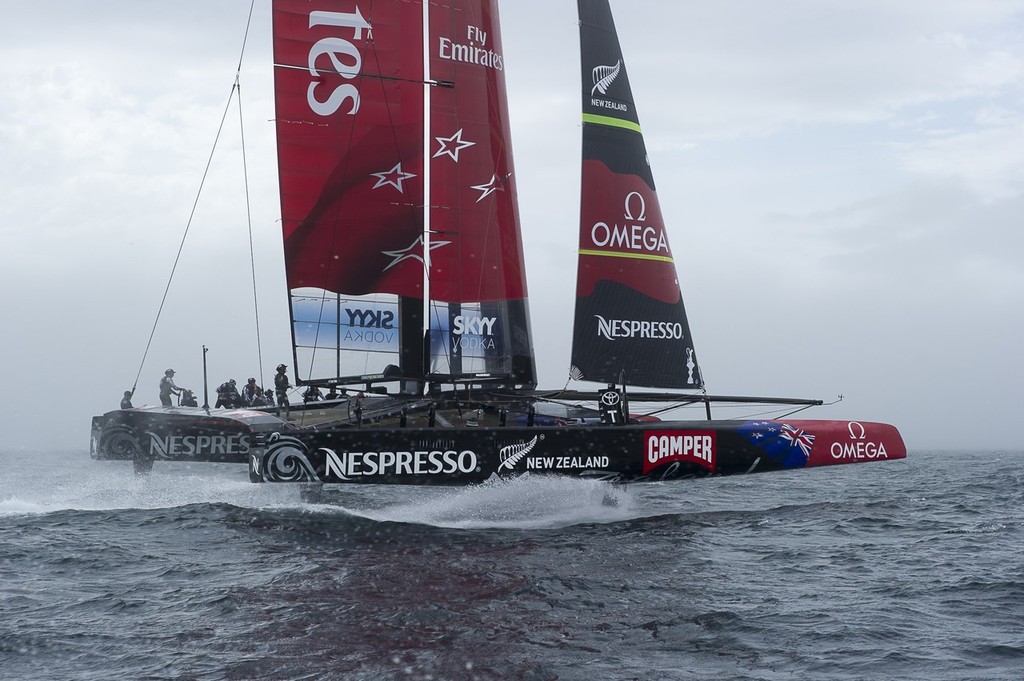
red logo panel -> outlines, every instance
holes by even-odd
[[[673,462],[681,462],[695,464],[714,473],[716,462],[717,440],[715,431],[667,431],[645,431],[643,471],[645,474],[658,467]]]

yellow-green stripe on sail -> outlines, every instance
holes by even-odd
[[[584,255],[625,258],[647,260],[674,263],[674,260],[669,256],[662,256],[650,254],[634,253],[626,253],[614,251],[600,251],[596,250],[580,249],[578,254]]]
[[[608,116],[584,113],[582,117],[584,123],[590,123],[612,127],[622,128],[634,131],[642,134],[639,124],[630,121]]]

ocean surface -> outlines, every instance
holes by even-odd
[[[294,487],[249,484],[244,466],[156,463],[152,477],[135,478],[128,463],[91,461],[85,451],[67,452],[0,452],[0,680],[62,679],[624,680],[629,679],[945,679],[1012,680],[1024,679],[1024,452],[912,452],[906,461],[623,487],[590,481],[538,477],[472,488],[345,487],[329,490],[322,505],[305,504]]]

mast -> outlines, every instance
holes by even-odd
[[[423,166],[424,170],[423,195],[423,295],[421,317],[418,327],[420,332],[416,344],[418,351],[417,355],[416,376],[422,375],[426,372],[425,361],[426,343],[424,339],[429,338],[430,324],[430,280],[431,260],[430,255],[431,233],[431,158],[430,134],[431,126],[431,90],[432,84],[430,74],[430,23],[429,0],[422,0],[422,30],[423,98],[424,102],[423,113]],[[411,367],[403,367],[407,373]]]
[[[401,375],[407,379],[402,381],[401,392],[408,394],[422,394],[426,375],[426,348],[425,339],[429,337],[430,319],[431,183],[429,141],[431,113],[431,90],[433,83],[430,74],[430,4],[428,0],[421,0],[422,72],[421,76],[423,96],[421,135],[422,139],[422,205],[421,209],[422,223],[421,239],[422,247],[422,299],[404,296],[399,298],[399,365]]]

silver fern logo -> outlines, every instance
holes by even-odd
[[[609,88],[619,75],[621,71],[621,59],[615,65],[611,66],[601,65],[592,69],[592,77],[594,85],[591,92],[591,96],[600,91],[601,95],[606,95]]]
[[[539,440],[537,435],[531,441],[513,444],[502,447],[499,452],[499,456],[501,463],[498,470],[506,469],[511,471],[519,461],[533,450]]]

